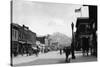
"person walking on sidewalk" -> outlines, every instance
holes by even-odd
[[[62,55],[62,49],[60,47],[60,55]]]
[[[65,62],[66,61],[68,64],[70,61],[70,59],[68,58],[71,52],[71,46],[67,46],[69,47],[64,47],[63,51],[64,51],[66,58]]]

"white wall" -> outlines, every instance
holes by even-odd
[[[87,6],[83,6],[81,12],[82,16],[80,17],[89,17],[89,7]]]

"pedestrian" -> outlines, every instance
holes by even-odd
[[[71,50],[71,47],[69,45],[68,47],[64,47],[63,51],[64,51],[66,58],[66,60],[65,60],[68,64],[70,61],[70,59],[68,58],[70,54]]]
[[[62,49],[60,47],[60,55],[62,55]]]

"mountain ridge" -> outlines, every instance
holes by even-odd
[[[71,44],[71,38],[64,34],[62,33],[56,32],[52,34],[52,36],[51,34],[49,38],[53,41],[51,42],[58,42],[60,46],[70,46]]]

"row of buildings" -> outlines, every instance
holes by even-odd
[[[50,37],[52,36],[50,35],[44,35],[46,36],[42,36],[36,37],[37,42],[36,40],[36,42],[40,48],[41,48],[43,53],[54,50],[57,50],[58,48],[58,44],[60,44],[56,41],[53,41]]]
[[[24,25],[22,26],[15,23],[11,23],[11,53],[15,55],[16,56],[18,54],[24,53],[25,51],[25,49],[23,48],[27,47],[28,48],[29,47],[36,46],[36,33],[35,33],[30,30],[29,29],[28,27]],[[24,52],[23,53],[23,51],[24,51]]]
[[[48,35],[46,36],[37,36],[35,32],[33,32],[29,29],[30,28],[24,25],[22,26],[20,25],[15,23],[11,23],[11,55],[17,56],[19,54],[23,54],[32,53],[32,49],[34,49],[38,46],[40,49],[40,51],[44,53],[44,52],[48,52],[50,48],[49,48],[50,46],[53,50],[54,46],[49,45],[51,44],[51,42]],[[54,44],[55,46],[55,43]]]

